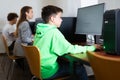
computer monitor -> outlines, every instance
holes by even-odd
[[[77,19],[76,25],[75,34],[84,34],[89,35],[87,34],[96,35],[101,35],[102,31],[103,20],[104,8],[104,3],[100,4],[99,4],[91,6],[80,8],[78,8]]]
[[[73,42],[74,40],[74,35],[76,23],[76,17],[62,17],[62,21],[63,20],[59,29],[65,37],[69,42]]]
[[[38,23],[43,23],[45,22],[41,19],[43,18],[37,18],[36,17],[35,22],[29,22],[30,27],[33,35],[34,34],[36,33],[36,27]]]
[[[30,21],[28,22],[32,32],[32,34],[35,34],[35,22],[32,22]]]
[[[36,17],[35,22],[36,27],[38,23],[44,23],[44,22],[42,18],[37,18]]]

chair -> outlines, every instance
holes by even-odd
[[[25,56],[27,60],[32,74],[39,79],[42,80],[40,69],[40,56],[39,49],[35,46],[27,46],[23,44],[22,45],[22,46],[25,52]],[[69,76],[64,76],[66,77],[61,77],[53,80],[63,80],[69,78]],[[33,78],[32,77],[32,79],[33,79]]]
[[[10,55],[9,50],[7,44],[7,42],[4,36],[5,35],[2,35],[2,39],[4,44],[5,50],[5,52],[9,58],[10,59],[11,59],[13,64],[12,67],[13,65],[12,69],[10,69],[10,66],[8,70],[12,70],[12,74],[13,73],[15,60],[18,59],[24,58],[25,57],[18,56]],[[7,79],[10,73],[9,72],[11,71],[9,71],[7,75]],[[8,61],[6,64],[9,65],[7,63],[9,63]]]
[[[0,49],[0,65],[3,69],[4,65],[3,67],[5,61],[6,60],[4,60],[6,56],[4,48],[4,46],[1,46]],[[4,45],[3,42],[2,37],[2,33],[0,33],[0,44],[3,45]]]
[[[102,53],[98,52],[97,53],[93,52],[87,52],[87,55],[90,62],[90,64],[92,68],[96,79],[94,80],[120,80],[120,56],[115,56],[106,54],[101,52]]]
[[[0,66],[4,72],[4,70],[6,62],[6,54],[4,45],[2,37],[2,33],[0,33],[0,43],[2,46],[0,48]],[[8,64],[8,66],[9,66],[9,65]]]
[[[10,55],[9,51],[6,40],[4,36],[5,35],[2,35],[3,43],[4,41],[5,50],[9,58],[13,60],[23,58],[25,57],[19,56]]]

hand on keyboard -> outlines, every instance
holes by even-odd
[[[101,45],[95,44],[94,47],[95,45],[96,49],[95,51],[103,51],[103,47]]]

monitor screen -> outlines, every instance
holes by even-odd
[[[75,39],[73,38],[76,24],[76,17],[62,17],[62,21],[63,20],[59,29],[68,41],[71,42]]]
[[[99,4],[91,6],[80,8],[78,8],[77,19],[76,25],[75,34],[86,34],[97,35],[101,35],[102,31],[103,20],[104,8],[104,3],[100,4]]]

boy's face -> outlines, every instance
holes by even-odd
[[[13,19],[12,22],[14,24],[16,24],[17,21],[17,17]]]
[[[62,17],[62,12],[58,12],[57,14],[52,16],[52,23],[58,27],[60,27],[60,26],[62,22],[61,15]]]
[[[8,22],[12,25],[16,24],[17,20],[17,17],[16,17],[10,21]]]

